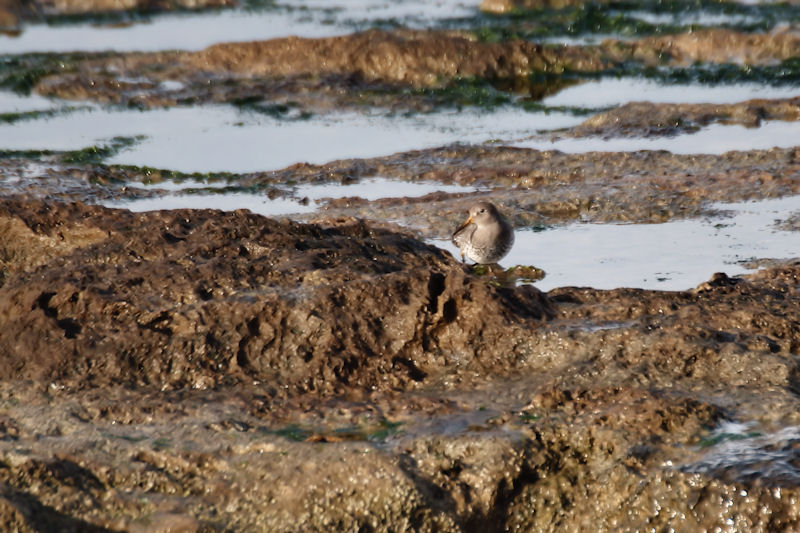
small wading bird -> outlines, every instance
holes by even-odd
[[[486,202],[480,202],[470,207],[469,216],[465,223],[458,227],[452,236],[452,242],[461,250],[462,262],[467,258],[479,264],[495,264],[506,255],[512,247],[514,242],[514,233],[513,228],[506,218],[502,215],[492,203]]]

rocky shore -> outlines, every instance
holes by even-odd
[[[682,291],[561,287],[543,293],[532,282],[535,264],[504,273],[467,266],[424,239],[447,239],[472,202],[496,202],[517,229],[546,229],[576,222],[650,224],[720,215],[719,203],[800,195],[800,148],[747,149],[717,154],[677,154],[662,150],[569,153],[496,142],[454,145],[245,173],[196,173],[108,163],[109,157],[142,139],[119,137],[78,150],[0,148],[0,530],[29,532],[408,531],[792,531],[800,529],[800,258],[752,257],[748,276],[708,272],[708,281]],[[769,121],[796,122],[800,117],[800,97],[761,98],[723,104],[630,102],[613,108],[548,108],[538,100],[563,88],[609,76],[729,75],[796,77],[800,38],[792,26],[767,31],[703,28],[688,33],[618,36],[583,45],[498,38],[487,29],[374,29],[319,39],[293,37],[215,45],[198,51],[51,53],[1,57],[0,85],[19,92],[140,110],[222,104],[300,120],[343,110],[414,114],[441,108],[529,106],[579,115],[573,126],[541,134],[531,125],[530,139],[670,138],[722,124],[755,128]],[[265,217],[246,210],[182,209],[136,212],[101,204],[195,192],[188,184],[317,207],[288,217]],[[220,7],[230,2],[0,2],[0,31],[39,17]],[[470,190],[371,199],[357,195],[308,198],[307,186],[358,183],[377,177],[398,182],[470,186]],[[524,10],[567,10],[575,1],[486,1],[481,9],[524,21]],[[773,223],[783,231],[798,231],[800,214]],[[36,111],[3,115],[4,122],[36,120]]]
[[[742,279],[721,275],[688,292],[563,288],[543,294],[531,286],[503,288],[410,235],[383,230],[357,219],[337,219],[310,225],[272,220],[243,212],[177,211],[137,214],[81,204],[3,199],[0,216],[4,236],[0,304],[3,411],[0,474],[3,484],[1,523],[13,529],[193,531],[393,528],[421,530],[715,528],[730,525],[755,531],[798,527],[792,448],[771,451],[786,456],[787,467],[753,476],[749,459],[712,462],[706,456],[726,437],[714,429],[732,422],[758,424],[760,438],[768,440],[768,429],[797,424],[797,351],[800,344],[799,263],[779,264]]]

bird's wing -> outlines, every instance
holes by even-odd
[[[451,240],[453,244],[461,248],[468,242],[475,231],[477,227],[474,223],[466,222],[460,226],[456,230],[453,234]]]

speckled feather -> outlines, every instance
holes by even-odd
[[[467,258],[479,264],[490,264],[498,262],[511,250],[514,242],[514,235],[513,228],[506,218],[500,213],[494,205],[488,202],[479,202],[470,208],[468,220],[455,231],[452,237],[452,241],[461,251],[462,259]]]

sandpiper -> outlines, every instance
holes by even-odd
[[[467,221],[457,228],[452,237],[452,242],[460,249],[463,261],[467,258],[479,264],[491,264],[496,263],[506,255],[512,247],[514,242],[514,233],[513,228],[506,218],[502,215],[492,203],[486,202],[479,202],[471,207]]]

